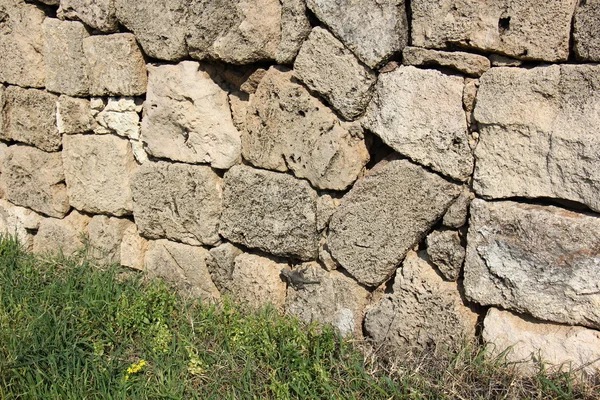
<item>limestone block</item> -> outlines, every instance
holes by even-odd
[[[92,117],[90,102],[88,99],[75,98],[63,95],[58,98],[56,116],[56,125],[60,134],[68,134],[83,133],[91,131],[94,126],[94,121]]]
[[[122,266],[139,270],[143,270],[145,254],[148,246],[148,241],[140,236],[135,224],[131,224],[124,230],[120,248],[120,262]]]
[[[118,33],[118,34],[91,36],[83,40],[84,51],[89,63],[90,95],[95,96],[136,96],[146,93],[147,76],[144,58],[133,34],[127,33]]]
[[[600,137],[597,133],[600,117],[596,111],[600,105],[600,65],[555,65],[530,69],[512,68],[494,68],[482,76],[474,116],[480,126],[480,139],[475,154],[477,161],[474,176],[474,190],[484,198],[535,197],[549,197],[571,200],[586,204],[593,210],[600,211]]]
[[[459,277],[465,256],[465,248],[461,245],[461,241],[458,232],[449,230],[447,231],[434,231],[428,235],[426,240],[427,246],[427,254],[430,260],[448,281],[457,281]]]
[[[460,228],[466,224],[470,204],[472,200],[476,197],[470,190],[467,186],[464,186],[459,196],[452,204],[448,209],[442,220],[443,225],[448,227],[455,228]]]
[[[342,336],[353,335],[358,338],[362,338],[362,322],[366,306],[368,302],[369,292],[352,279],[337,271],[328,272],[319,267],[318,263],[310,262],[297,267],[304,271],[304,278],[320,283],[305,285],[304,289],[297,290],[288,285],[286,301],[286,311],[307,323],[316,322],[333,325]]]
[[[145,257],[145,268],[149,275],[153,277],[159,277],[172,282],[176,284],[182,292],[192,297],[199,298],[204,301],[211,302],[218,300],[220,298],[220,294],[211,279],[207,268],[206,261],[209,256],[209,251],[202,247],[198,247],[177,243],[162,239],[148,242],[148,248]]]
[[[323,194],[318,197],[317,202],[317,227],[318,231],[324,230],[327,226],[331,217],[340,203],[340,199],[334,198],[328,194]]]
[[[596,62],[600,61],[600,39],[597,28],[600,21],[600,1],[596,0],[587,0],[585,1],[579,1],[575,12],[573,37],[574,41],[574,51],[576,56],[579,60]]]
[[[29,209],[17,206],[3,199],[0,199],[0,234],[15,236],[26,251],[31,251],[33,247],[33,242],[34,232],[38,230],[41,221],[44,217]]]
[[[142,121],[142,136],[149,154],[156,157],[191,163],[210,163],[214,168],[227,169],[239,161],[241,150],[240,136],[233,124],[226,91],[210,78],[214,71],[196,62],[185,61],[175,65],[149,66],[149,83],[145,106],[145,115]]]
[[[29,146],[14,145],[7,148],[2,160],[2,173],[0,177],[1,185],[5,193],[5,198],[14,204],[29,208],[43,214],[54,217],[61,218],[65,216],[69,210],[69,200],[65,183],[62,158],[60,153],[48,153]]]
[[[0,15],[2,15],[2,23],[0,27],[0,68],[0,82],[29,87],[43,87],[45,83],[45,70],[43,52],[44,45],[42,24],[45,18],[44,12],[32,4],[27,4],[22,0],[3,0],[0,6]]]
[[[484,319],[483,339],[487,344],[491,356],[496,356],[507,349],[506,359],[514,363],[521,373],[531,376],[536,374],[539,370],[539,361],[544,362],[545,370],[551,373],[558,370],[562,365],[562,371],[574,371],[578,373],[582,369],[584,373],[591,377],[600,372],[600,332],[582,327],[573,327],[543,322],[521,317],[509,312],[491,308]]]
[[[130,182],[134,198],[134,216],[141,235],[153,239],[164,238],[193,245],[215,245],[219,240],[218,229],[222,206],[222,179],[209,167],[178,163],[156,162],[148,162],[141,166]]]
[[[225,242],[216,247],[209,249],[210,256],[207,260],[207,266],[213,282],[218,289],[222,294],[226,294],[230,293],[231,285],[236,257],[243,253],[243,251],[231,243]]]
[[[495,52],[522,59],[553,61],[566,61],[568,57],[571,22],[577,0],[554,1],[536,0],[503,0],[482,2],[478,0],[415,0],[411,2],[412,20],[412,44],[419,47],[438,48],[456,47],[488,52]]]
[[[79,210],[91,213],[100,213],[118,216],[130,215],[133,210],[132,192],[128,181],[137,169],[137,164],[134,159],[129,141],[112,135],[78,135],[63,135],[63,148],[62,155],[68,192],[71,205]]]
[[[139,114],[142,110],[142,100],[138,98],[128,97],[109,97],[105,105],[102,101],[102,106],[98,105],[96,108],[97,113],[94,117],[97,124],[94,130],[95,133],[102,134],[110,133],[136,140],[140,140],[140,118]]]
[[[392,159],[381,162],[356,183],[352,189],[342,198],[342,202],[333,215],[329,225],[328,246],[334,258],[352,275],[360,282],[369,286],[377,286],[388,279],[393,273],[408,251],[421,241],[434,224],[440,219],[451,203],[460,194],[460,187],[406,160],[396,160]]]
[[[351,0],[307,0],[307,5],[310,9],[323,23],[329,27],[333,34],[337,37],[369,67],[375,68],[383,64],[390,56],[399,51],[408,43],[408,25],[404,0],[364,0],[359,2]]]
[[[342,122],[328,108],[293,79],[293,72],[272,67],[262,80],[250,103],[246,120],[246,130],[242,136],[242,152],[245,160],[257,167],[282,171],[291,170],[295,176],[308,179],[314,186],[321,189],[344,190],[353,183],[369,159],[362,129],[359,123],[350,123]]]
[[[457,180],[465,181],[471,174],[473,169],[473,158],[468,142],[466,117],[462,105],[464,79],[456,76],[449,76],[434,70],[423,70],[410,66],[401,66],[391,72],[380,75],[373,98],[367,110],[363,126],[378,135],[387,145],[416,162]]]
[[[47,90],[72,96],[86,96],[89,92],[88,64],[83,48],[83,40],[90,36],[82,23],[75,21],[63,21],[53,18],[45,18],[43,25],[45,44],[44,49],[44,57],[46,69],[46,78],[45,83]]]
[[[240,85],[240,91],[244,92],[248,94],[254,94],[260,82],[267,72],[267,70],[262,68],[257,68],[254,72],[250,74],[246,80]]]
[[[572,212],[557,207],[522,204],[509,201],[491,203],[476,198],[471,205],[470,222],[467,240],[467,250],[464,268],[464,285],[467,298],[481,304],[497,306],[521,313],[526,313],[542,320],[571,324],[577,324],[596,328],[600,328],[600,281],[598,277],[600,269],[600,218]]]
[[[72,256],[78,251],[84,249],[84,242],[87,232],[87,228],[90,218],[73,210],[69,215],[62,219],[50,218],[46,218],[41,221],[38,231],[34,238],[33,248],[33,252],[39,254],[54,254],[61,253],[66,256]]]
[[[457,284],[453,282],[445,282],[436,272],[432,266],[423,259],[424,255],[410,251],[397,273],[393,287],[393,294],[385,296],[367,312],[364,323],[365,331],[376,343],[388,346],[392,349],[404,355],[408,352],[419,353],[427,349],[433,349],[441,351],[460,349],[467,342],[474,339],[478,315],[465,306],[461,298]]]
[[[473,77],[478,77],[491,68],[490,60],[483,56],[459,51],[453,52],[425,49],[417,47],[405,47],[402,52],[403,56],[402,60],[404,65],[422,66],[431,66],[448,67]]]
[[[57,16],[62,19],[79,20],[94,29],[103,32],[116,32],[118,29],[118,22],[116,16],[115,0],[60,0],[60,6],[57,12]]]
[[[110,217],[103,215],[95,215],[89,223],[87,229],[90,249],[89,254],[96,260],[103,263],[112,264],[121,264],[121,249],[125,231],[135,224],[131,221],[126,219]]]
[[[9,86],[4,93],[3,124],[4,122],[3,138],[32,145],[46,151],[55,151],[59,149],[61,144],[61,137],[56,125],[56,108],[57,96],[38,89],[26,89],[15,86]]]
[[[318,93],[347,120],[354,120],[363,113],[371,98],[371,89],[377,78],[375,73],[358,61],[354,55],[339,41],[325,29],[316,26],[302,46],[294,64],[294,76],[301,80],[312,90]]]
[[[244,132],[246,128],[246,123],[247,113],[251,96],[246,93],[239,91],[235,91],[228,94],[229,105],[231,110],[232,120],[234,125],[239,132]]]
[[[242,166],[234,166],[224,176],[223,209],[219,233],[230,241],[252,248],[257,248],[275,255],[295,257],[304,260],[316,259],[318,248],[318,236],[316,226],[316,210],[317,194],[306,181],[296,179],[289,175]]]

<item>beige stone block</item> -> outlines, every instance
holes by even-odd
[[[115,0],[60,0],[60,6],[57,12],[57,16],[62,19],[78,20],[81,21],[93,29],[105,32],[114,32],[118,30],[118,22],[116,16]]]
[[[2,234],[15,236],[26,251],[31,251],[33,247],[33,242],[34,232],[38,230],[41,221],[43,217],[31,210],[27,208],[17,206],[3,199],[0,199],[0,233]]]
[[[87,226],[91,218],[79,213],[74,209],[69,215],[62,219],[50,218],[46,218],[41,221],[38,231],[34,238],[33,252],[39,254],[56,254],[61,253],[66,256],[72,256],[78,251],[83,249],[85,244],[85,238],[87,234]]]
[[[122,264],[121,259],[121,250],[124,237],[125,231],[136,225],[128,219],[110,217],[103,215],[94,215],[87,226],[87,230],[89,241],[89,255],[99,262],[109,264]]]
[[[58,99],[57,106],[56,121],[58,130],[60,134],[68,134],[83,133],[91,131],[94,126],[94,121],[92,117],[90,102],[88,99],[77,98],[61,95]]]
[[[143,270],[146,250],[148,245],[148,241],[139,235],[138,228],[134,224],[129,226],[124,230],[120,250],[120,259],[121,265],[127,267],[139,270]]]

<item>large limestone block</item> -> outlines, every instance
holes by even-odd
[[[403,56],[402,61],[404,65],[423,66],[435,66],[451,68],[470,76],[474,77],[478,77],[491,68],[490,60],[484,56],[458,51],[452,52],[433,50],[416,47],[405,47],[402,54]]]
[[[148,248],[145,257],[145,269],[151,277],[160,277],[176,284],[182,292],[190,296],[209,302],[215,301],[220,298],[220,294],[212,281],[206,264],[209,253],[205,248],[192,246],[173,242],[163,239],[148,242]]]
[[[360,124],[342,122],[319,100],[311,95],[308,90],[294,80],[292,71],[286,71],[272,67],[262,80],[256,92],[251,99],[246,120],[246,130],[242,136],[242,152],[245,159],[257,167],[281,171],[291,170],[295,176],[308,179],[314,186],[321,189],[344,190],[353,183],[369,159],[369,156]]]
[[[480,139],[474,155],[477,160],[474,177],[474,190],[485,198],[534,197],[549,197],[571,200],[583,203],[596,211],[600,211],[600,137],[598,130],[600,119],[597,111],[600,106],[600,65],[556,65],[531,69],[509,68],[493,68],[481,78],[474,115],[480,126]]]
[[[374,68],[385,62],[390,56],[399,51],[408,43],[408,25],[404,0],[364,0],[360,1],[348,0],[307,0],[307,5],[323,23],[327,25],[335,35],[369,67]]]
[[[542,320],[571,324],[577,324],[596,328],[600,328],[600,278],[600,218],[572,212],[552,206],[539,206],[509,202],[488,202],[477,199],[471,203],[471,213],[464,270],[464,286],[467,297],[480,304],[498,306],[521,313],[526,313]]]
[[[57,96],[38,89],[26,89],[15,86],[9,86],[4,93],[4,107],[1,111],[3,115],[3,138],[33,145],[44,151],[55,151],[59,149],[61,144],[61,137],[56,125],[56,108]]]
[[[366,117],[363,121],[363,126],[378,135],[390,147],[420,164],[427,166],[451,178],[464,181],[471,175],[473,168],[473,157],[468,143],[467,124],[466,118],[462,105],[464,79],[456,76],[449,76],[435,70],[423,70],[410,66],[398,68],[391,72],[380,75],[373,98],[367,110]]]
[[[456,47],[489,52],[495,52],[518,58],[551,61],[566,61],[568,57],[571,22],[577,0],[552,1],[540,0],[499,0],[491,1],[469,0],[415,0],[411,2],[412,20],[412,44],[419,47],[436,48]]]
[[[38,231],[34,238],[33,252],[40,254],[52,254],[61,253],[66,256],[70,256],[83,249],[87,232],[87,226],[90,221],[90,217],[79,213],[74,209],[68,216],[62,219],[50,218],[46,218],[41,221]]]
[[[2,15],[2,21],[0,28],[0,82],[29,87],[43,87],[45,83],[45,72],[43,52],[44,45],[42,24],[45,18],[44,12],[31,4],[27,4],[22,0],[3,0],[0,6],[0,15]]]
[[[218,289],[222,294],[226,294],[230,293],[230,290],[234,268],[235,268],[235,259],[244,252],[239,248],[231,243],[226,242],[209,250],[211,256],[207,261],[207,265],[212,279]]]
[[[61,95],[58,100],[56,106],[56,123],[59,133],[64,134],[84,133],[92,130],[94,126],[94,121],[92,117],[90,102],[88,99],[68,97],[70,96]]]
[[[294,64],[294,75],[305,83],[309,88],[322,96],[347,120],[354,120],[363,113],[371,97],[371,89],[376,80],[376,75],[373,71],[361,64],[349,50],[331,34],[326,29],[315,27],[301,48]]]
[[[539,370],[539,361],[543,361],[546,371],[552,373],[562,367],[562,371],[582,371],[590,377],[600,372],[600,331],[579,327],[571,327],[562,325],[546,323],[528,318],[521,317],[509,312],[491,308],[485,318],[482,336],[488,347],[491,356],[496,356],[507,349],[505,356],[507,360],[515,363],[520,372],[526,375],[535,375]]]
[[[53,18],[46,18],[43,24],[45,45],[44,50],[44,55],[46,70],[46,86],[47,90],[73,96],[86,96],[89,92],[88,64],[83,48],[83,39],[90,36],[82,23],[75,21],[63,21]]]
[[[62,154],[66,180],[71,205],[79,210],[91,213],[100,213],[118,216],[130,215],[133,210],[132,192],[129,183],[131,177],[137,169],[137,164],[134,159],[129,141],[112,135],[78,135],[63,135],[63,149]]]
[[[438,269],[447,280],[452,281],[457,281],[459,277],[465,256],[465,249],[462,245],[458,232],[449,230],[447,231],[435,231],[429,234],[426,239],[427,249],[427,254],[430,260]]]
[[[165,238],[193,245],[213,245],[219,241],[218,229],[222,206],[222,180],[210,167],[191,165],[179,163],[155,162],[148,162],[141,166],[132,179],[131,186],[134,198],[134,215],[140,234],[151,239]]]
[[[392,294],[384,297],[367,312],[364,325],[367,335],[379,344],[386,345],[400,353],[413,352],[419,353],[431,349],[443,351],[460,349],[465,343],[474,339],[478,315],[465,306],[456,283],[443,281],[432,266],[423,259],[424,255],[410,251],[396,275]]]
[[[306,181],[295,179],[290,175],[255,169],[245,166],[234,166],[224,176],[223,209],[219,233],[230,241],[252,248],[256,248],[275,255],[294,257],[304,260],[316,259],[318,250],[318,237],[316,223],[316,212],[317,194]]]
[[[587,0],[585,1],[579,1],[575,12],[573,28],[574,50],[576,56],[579,60],[596,62],[600,61],[600,37],[598,34],[598,27],[600,23],[600,1],[596,0]]]
[[[115,0],[60,0],[60,6],[57,12],[57,16],[62,19],[78,20],[96,30],[104,32],[114,32],[118,30],[118,22],[116,15]]]
[[[145,115],[142,121],[142,136],[150,156],[191,163],[210,163],[214,168],[227,169],[239,161],[241,150],[241,141],[239,133],[233,124],[226,91],[211,79],[211,70],[196,62],[186,61],[175,65],[149,66],[149,83],[145,106]]]
[[[310,262],[297,267],[304,272],[304,277],[309,280],[320,282],[316,284],[307,284],[302,290],[297,290],[288,285],[286,301],[286,308],[287,312],[296,316],[307,323],[316,321],[334,326],[342,336],[353,335],[358,338],[362,337],[362,321],[370,293],[363,287],[351,278],[337,271],[326,272],[315,262]]]
[[[15,236],[26,251],[31,251],[33,247],[33,242],[34,232],[38,230],[41,221],[43,217],[31,210],[27,208],[17,206],[3,199],[0,199],[0,234]]]
[[[148,245],[148,241],[139,235],[138,229],[135,224],[130,224],[123,232],[123,236],[120,249],[120,262],[122,266],[132,268],[132,269],[143,270],[144,266],[144,260]]]
[[[61,218],[65,216],[69,210],[69,200],[65,183],[62,158],[60,153],[48,153],[32,147],[16,145],[7,147],[2,158],[2,173],[0,177],[0,183],[5,194],[5,198],[14,204],[29,208],[43,214],[54,217]]]
[[[125,231],[136,225],[128,219],[110,217],[103,215],[95,215],[90,221],[87,227],[87,231],[89,240],[89,254],[96,260],[103,263],[114,264],[121,264],[121,249]]]
[[[351,274],[360,282],[369,286],[377,286],[389,278],[411,248],[418,244],[431,228],[442,216],[451,203],[460,194],[460,187],[406,160],[392,160],[383,161],[375,167],[344,196],[340,205],[332,216],[329,226],[328,246],[334,258]]]
[[[90,95],[95,96],[137,96],[146,93],[147,75],[144,58],[133,34],[129,33],[117,33],[119,34],[91,36],[83,40],[84,51],[89,63]]]

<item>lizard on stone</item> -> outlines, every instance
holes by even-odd
[[[304,289],[304,285],[309,284],[319,284],[321,281],[311,281],[304,278],[304,274],[305,270],[293,270],[285,266],[280,272],[283,277],[285,277],[288,282],[294,289],[299,290]]]

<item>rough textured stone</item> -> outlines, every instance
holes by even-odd
[[[518,67],[522,65],[524,61],[501,55],[495,54],[491,54],[489,57],[492,66],[497,67]]]
[[[240,135],[233,124],[227,97],[227,92],[210,78],[213,70],[196,62],[185,61],[175,65],[149,66],[149,84],[145,107],[145,115],[142,122],[142,136],[149,153],[156,157],[191,163],[210,163],[214,168],[227,169],[239,161],[241,149]]]
[[[566,61],[568,57],[571,22],[575,6],[576,0],[555,1],[535,0],[503,0],[482,2],[478,0],[415,0],[411,2],[412,20],[412,44],[419,47],[438,48],[457,47],[499,53],[518,58],[551,61]]]
[[[62,155],[68,192],[71,205],[79,210],[91,213],[103,213],[117,216],[130,215],[133,210],[132,192],[128,181],[137,169],[137,164],[134,160],[130,144],[127,140],[111,135],[64,135]]]
[[[365,0],[361,1],[345,0],[307,0],[307,5],[321,21],[325,23],[338,38],[366,64],[373,69],[382,64],[394,53],[401,50],[408,43],[408,25],[404,0]]]
[[[262,68],[258,68],[251,74],[248,77],[240,86],[240,91],[250,94],[254,94],[260,82],[267,72],[268,71]]]
[[[79,20],[92,28],[102,32],[114,32],[118,30],[118,22],[116,16],[115,0],[60,0],[60,7],[57,12],[57,16],[62,19],[70,19]]]
[[[466,259],[464,269],[464,286],[467,297],[483,305],[492,305],[532,315],[538,319],[600,328],[600,279],[600,218],[579,214],[551,206],[539,206],[509,202],[489,202],[476,199],[472,202]]]
[[[461,348],[468,341],[474,339],[478,315],[463,304],[456,282],[444,282],[431,265],[423,259],[423,255],[411,251],[407,255],[402,267],[398,270],[393,287],[393,294],[385,296],[368,311],[364,323],[366,333],[377,343],[388,346],[402,354],[409,352],[421,352],[426,349],[445,350],[455,350]]]
[[[105,105],[103,101],[101,107],[99,103],[96,107],[94,118],[97,124],[93,132],[99,134],[105,134],[110,133],[136,140],[140,139],[140,118],[139,114],[142,110],[143,101],[139,98],[125,97],[109,97]]]
[[[334,198],[328,194],[323,194],[318,197],[317,202],[317,227],[318,231],[324,230],[327,226],[331,217],[336,209],[340,203],[340,199]]]
[[[585,204],[594,210],[600,211],[600,138],[597,127],[600,123],[597,110],[600,105],[600,66],[590,65],[556,65],[531,69],[509,68],[493,68],[481,78],[474,115],[480,127],[480,139],[475,154],[477,160],[474,177],[474,189],[480,195],[487,198],[529,197],[551,197],[577,201]]]
[[[402,60],[404,65],[423,66],[430,66],[449,67],[470,76],[476,77],[480,76],[485,72],[491,68],[490,60],[483,56],[458,51],[452,52],[433,50],[416,47],[405,47],[403,50],[403,58]]]
[[[103,215],[95,215],[88,224],[87,229],[91,256],[98,261],[105,263],[111,263],[121,264],[121,250],[124,234],[126,230],[132,227],[134,223],[126,219],[110,217]]]
[[[127,267],[139,270],[143,270],[144,266],[144,259],[148,244],[148,241],[139,235],[136,225],[132,224],[127,227],[124,231],[120,249],[120,261],[121,265]]]
[[[15,86],[10,86],[4,91],[3,125],[3,138],[33,145],[45,151],[55,151],[59,149],[61,144],[61,137],[56,126],[56,106],[57,96],[38,89],[26,89]]]
[[[600,38],[598,34],[598,26],[600,22],[600,1],[596,0],[587,0],[585,1],[579,1],[575,12],[573,28],[574,50],[576,56],[579,60],[596,62],[600,61]]]
[[[228,98],[231,111],[232,119],[234,125],[239,132],[244,132],[246,128],[246,118],[250,100],[252,96],[240,91],[234,91],[228,95]]]
[[[0,6],[0,13],[2,21],[0,25],[0,66],[0,82],[30,87],[43,87],[45,83],[45,71],[43,53],[44,42],[42,24],[45,18],[44,12],[33,5],[27,4],[22,0],[3,0]]]
[[[4,100],[4,93],[6,89],[5,85],[0,84],[0,139],[5,138],[4,129],[4,116],[3,118],[4,111],[3,111],[5,103]]]
[[[75,98],[63,95],[61,95],[58,100],[56,107],[56,125],[60,134],[66,134],[83,133],[91,131],[94,126],[94,122],[91,111],[90,101],[86,99]]]
[[[242,250],[230,243],[226,242],[216,247],[210,249],[210,256],[207,260],[207,266],[213,282],[218,289],[223,294],[229,294],[234,270],[236,257],[242,254]]]
[[[377,78],[374,72],[360,63],[353,54],[327,30],[316,26],[302,46],[294,64],[294,75],[305,83],[309,88],[323,96],[346,120],[354,120],[362,114],[369,102],[371,95],[371,89]]]
[[[508,349],[506,356],[507,361],[514,362],[519,371],[527,375],[535,375],[539,370],[539,361],[544,362],[545,370],[551,373],[558,370],[562,364],[562,371],[573,371],[577,374],[581,368],[585,374],[592,376],[600,371],[600,332],[582,327],[572,327],[561,325],[545,323],[527,318],[525,319],[509,312],[491,308],[484,319],[483,339],[488,343],[491,357],[496,356]]]
[[[443,225],[448,227],[455,228],[459,228],[465,225],[467,221],[469,206],[472,200],[476,197],[470,190],[467,186],[464,186],[459,197],[456,199],[448,209],[442,220]]]
[[[118,33],[120,34],[92,36],[83,40],[84,50],[89,63],[90,95],[95,96],[136,96],[146,93],[147,77],[144,58],[136,42],[135,35],[128,33]]]
[[[40,254],[55,254],[59,252],[69,257],[84,248],[84,239],[86,235],[87,226],[90,220],[88,216],[83,215],[74,210],[64,219],[46,218],[41,221],[38,231],[34,238],[33,252]]]
[[[45,85],[47,90],[73,96],[86,96],[89,92],[88,64],[83,49],[83,39],[90,36],[82,23],[74,21],[63,21],[52,18],[46,18],[43,24],[45,45],[44,50],[44,57],[46,69],[46,76]]]
[[[309,280],[319,281],[319,284],[305,285],[304,290],[296,290],[288,285],[286,301],[286,309],[288,313],[295,315],[303,321],[310,323],[315,321],[334,326],[344,336],[352,334],[358,338],[362,337],[362,323],[365,307],[368,301],[369,292],[352,279],[336,271],[328,272],[319,267],[318,263],[312,262],[297,267],[304,271],[304,277]]]
[[[271,67],[261,82],[257,91],[252,97],[246,120],[246,131],[242,136],[242,152],[245,159],[257,167],[283,171],[290,169],[297,177],[306,178],[315,186],[322,189],[344,190],[354,182],[369,158],[361,127],[358,123],[343,123],[324,105],[301,85],[294,81],[292,71],[286,71]]]
[[[62,159],[60,153],[48,153],[29,146],[17,146],[8,146],[2,159],[2,173],[0,177],[0,183],[5,194],[5,198],[14,204],[29,208],[43,214],[54,217],[61,218],[65,216],[69,209],[69,200],[64,182],[64,176]]]
[[[3,199],[0,199],[0,234],[14,235],[19,241],[26,251],[31,251],[33,247],[33,242],[34,232],[38,230],[41,221],[44,217],[29,209],[17,206]]]
[[[454,199],[459,195],[460,187],[405,160],[385,160],[372,169],[364,178],[360,179],[348,193],[342,198],[342,202],[333,215],[329,225],[328,246],[335,259],[361,283],[371,286],[377,286],[389,278],[393,273],[408,251],[418,243],[441,217]]]
[[[154,239],[165,238],[193,245],[213,245],[219,241],[218,228],[222,207],[222,179],[209,167],[184,164],[180,163],[148,162],[141,166],[133,177],[131,183],[134,199],[134,216],[141,234],[146,237]]]
[[[207,267],[206,263],[209,253],[205,248],[192,246],[164,240],[149,241],[147,251],[145,257],[145,266],[146,270],[150,276],[156,276],[172,282],[176,284],[182,292],[192,297],[196,297],[209,302],[215,301],[220,298],[220,294],[211,279]]]
[[[468,142],[466,117],[462,107],[463,79],[455,76],[448,76],[434,70],[422,70],[410,66],[398,68],[391,72],[380,75],[373,98],[362,125],[378,135],[390,147],[420,164],[427,166],[443,174],[459,180],[465,180],[471,175],[473,168],[473,158]]]
[[[427,254],[430,260],[438,269],[447,280],[452,281],[458,280],[463,262],[465,257],[465,248],[461,245],[461,241],[458,232],[454,231],[434,231],[428,235],[426,240],[427,246]]]
[[[317,194],[306,181],[302,181],[285,174],[255,169],[245,166],[234,166],[224,176],[223,211],[219,233],[231,241],[253,248],[257,248],[275,255],[295,257],[305,260],[316,259],[318,248],[318,238],[316,226],[316,210]]]

